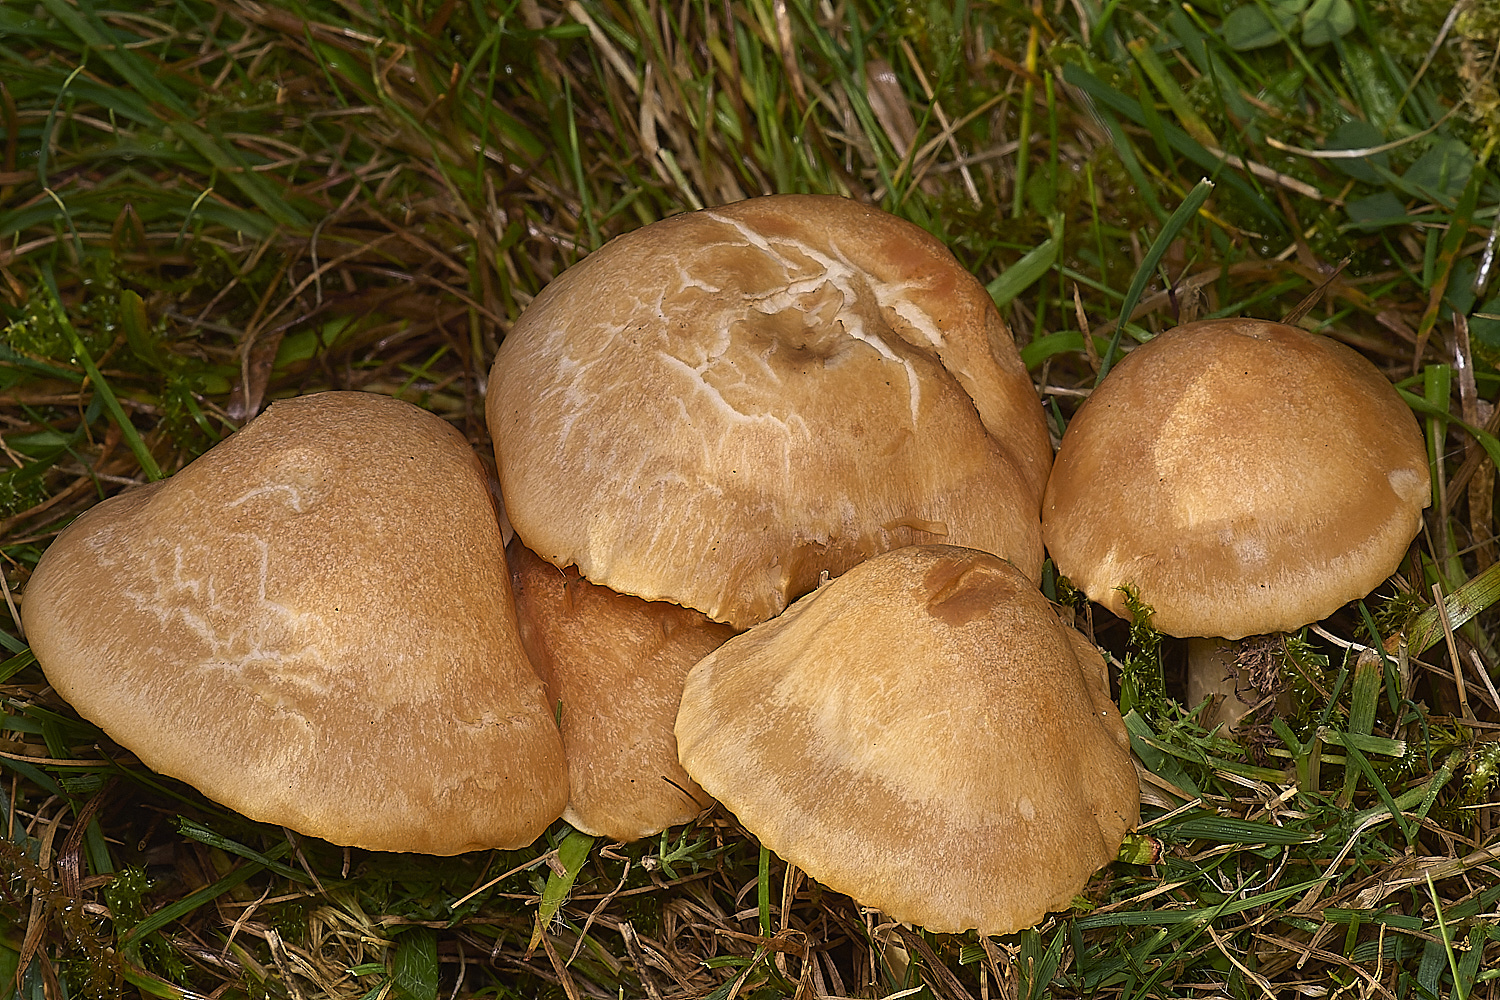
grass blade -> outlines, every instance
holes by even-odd
[[[258,863],[246,862],[216,881],[154,912],[147,918],[136,924],[121,936],[122,952],[133,961],[147,936],[217,898],[245,881],[263,869]],[[286,843],[268,853],[272,857],[290,852],[290,844]]]
[[[123,409],[117,397],[97,367],[67,315],[50,269],[44,269],[43,279],[50,296],[50,306],[57,321],[65,333],[76,356],[112,418],[121,431],[123,438],[139,463],[142,470],[150,482],[165,478],[149,449]]]
[[[414,928],[403,933],[399,939],[392,963],[393,976],[392,985],[395,993],[403,1000],[436,1000],[438,992],[439,964],[435,934],[428,928]]]
[[[544,888],[530,944],[532,950],[539,944],[547,926],[557,914],[568,897],[594,842],[594,838],[577,830],[570,830],[557,849],[558,867],[550,872]]]
[[[1456,629],[1484,611],[1500,602],[1500,564],[1496,564],[1471,579],[1446,597],[1441,605],[1431,605],[1419,614],[1405,630],[1410,655],[1417,656],[1444,639],[1443,617],[1447,618],[1449,628]]]
[[[1187,226],[1206,201],[1215,186],[1205,177],[1199,181],[1169,218],[1149,248],[1135,274],[1125,296],[1111,340],[1101,360],[1096,385],[1103,380],[1116,360],[1121,337],[1135,307],[1170,245]]]
[[[1049,219],[1052,235],[1040,245],[1030,251],[988,284],[986,288],[997,307],[1002,309],[1020,294],[1043,277],[1055,264],[1063,242],[1064,216],[1056,214]]]

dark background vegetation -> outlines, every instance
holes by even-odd
[[[640,845],[597,844],[561,825],[527,851],[437,859],[342,850],[241,819],[141,766],[53,695],[13,624],[0,663],[0,995],[277,998],[597,997],[1491,997],[1500,996],[1496,650],[1493,629],[1500,285],[1495,279],[1498,6],[1494,0],[1142,0],[883,4],[868,2],[357,0],[3,0],[0,10],[0,536],[7,587],[16,594],[56,531],[101,497],[179,469],[277,397],[337,388],[396,394],[448,418],[488,455],[482,403],[487,369],[508,326],[547,280],[610,237],[681,211],[771,192],[833,192],[869,201],[934,231],[989,288],[1013,329],[1058,433],[1093,383],[1099,358],[1195,315],[1287,316],[1360,349],[1403,389],[1427,432],[1437,503],[1394,583],[1311,631],[1265,649],[1261,673],[1271,703],[1234,740],[1204,733],[1182,698],[1178,644],[1078,610],[1113,656],[1137,754],[1148,769],[1144,826],[1069,912],[1007,939],[929,934],[892,924],[789,870],[721,815]],[[1353,653],[1402,634],[1387,659]]]

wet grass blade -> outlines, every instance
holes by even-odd
[[[1437,259],[1437,271],[1428,289],[1429,301],[1417,328],[1417,344],[1413,356],[1415,361],[1419,361],[1424,347],[1439,316],[1441,307],[1476,209],[1479,196],[1488,178],[1488,173],[1481,164],[1472,171],[1455,208],[1442,239]]]
[[[1190,815],[1187,819],[1154,829],[1170,831],[1173,835],[1188,839],[1203,839],[1224,843],[1281,845],[1306,843],[1320,839],[1322,835],[1230,817]]]
[[[1081,931],[1114,927],[1147,926],[1200,925],[1217,917],[1231,915],[1266,906],[1270,906],[1305,892],[1323,883],[1320,879],[1280,887],[1270,892],[1241,899],[1231,898],[1221,905],[1175,910],[1164,909],[1124,911],[1081,917],[1076,921]]]
[[[183,835],[198,842],[251,861],[295,882],[309,883],[313,880],[305,873],[276,861],[268,855],[223,836],[210,828],[185,817],[178,817],[178,829]]]

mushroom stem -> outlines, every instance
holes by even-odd
[[[1188,641],[1187,698],[1189,706],[1197,706],[1212,695],[1215,700],[1204,712],[1201,723],[1209,731],[1223,724],[1226,732],[1236,731],[1240,720],[1254,707],[1240,696],[1239,691],[1252,688],[1238,661],[1241,642],[1217,637],[1190,637]]]

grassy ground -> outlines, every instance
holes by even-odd
[[[679,211],[773,191],[836,192],[866,199],[931,229],[988,285],[1013,328],[1059,432],[1107,355],[1189,316],[1289,314],[1362,350],[1402,388],[1428,433],[1436,506],[1394,585],[1264,656],[1262,676],[1283,698],[1233,741],[1204,734],[1181,699],[1182,650],[1096,613],[1095,634],[1116,658],[1137,754],[1151,772],[1143,827],[1070,912],[1003,940],[928,934],[885,923],[767,856],[723,815],[642,845],[597,844],[561,825],[529,850],[440,860],[345,851],[246,821],[147,771],[52,695],[14,625],[1,635],[0,808],[0,997],[116,996],[431,999],[454,996],[649,997],[1500,997],[1500,697],[1496,696],[1494,485],[1500,386],[1500,282],[1494,281],[1500,8],[1495,1],[1321,0],[934,3],[727,3],[254,0],[0,1],[0,554],[13,593],[57,530],[102,496],[178,469],[276,397],[339,387],[394,393],[444,415],[482,448],[484,376],[505,328],[547,280],[611,236]],[[1354,654],[1399,630],[1408,641],[1387,659]]]

